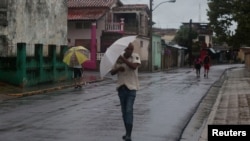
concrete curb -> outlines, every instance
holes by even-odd
[[[206,131],[206,126],[211,119],[213,117],[211,117],[216,109],[215,108],[216,103],[218,103],[218,101],[220,98],[220,90],[226,78],[226,73],[229,69],[233,69],[231,68],[225,70],[217,81],[213,84],[211,86],[208,91],[202,99],[195,112],[187,124],[185,129],[184,129],[182,134],[180,138],[180,141],[197,141],[201,139],[207,132]]]
[[[7,95],[12,97],[15,98],[21,97],[30,96],[38,94],[43,94],[49,92],[51,92],[64,89],[72,87],[74,87],[73,83],[72,85],[63,85],[50,88],[46,88],[39,90],[35,90],[28,92],[17,93],[11,94],[7,94]],[[96,79],[98,80],[88,81],[84,84],[83,85],[83,86],[87,84],[86,83],[90,84],[91,83],[95,83],[107,80],[105,79]]]
[[[31,96],[32,95],[45,93],[54,91],[59,90],[66,88],[72,87],[72,85],[66,85],[64,86],[59,86],[51,88],[44,89],[40,90],[35,90],[30,92],[26,92],[13,94],[7,94],[10,96],[20,97],[25,96]]]

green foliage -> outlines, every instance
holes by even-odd
[[[200,43],[199,42],[195,42],[194,44],[193,42],[192,48],[192,52],[196,52],[199,53],[201,49]]]
[[[208,5],[209,9],[207,13],[207,14],[209,18],[211,28],[212,28],[216,35],[218,42],[226,42],[230,45],[235,46],[233,47],[238,47],[242,45],[250,45],[250,41],[248,36],[250,32],[250,1],[248,0],[208,0]],[[236,31],[232,31],[231,27],[234,22],[237,26]]]
[[[174,40],[177,44],[181,46],[185,46],[188,47],[190,42],[189,43],[190,38],[192,39],[192,40],[197,38],[198,37],[198,33],[196,31],[192,30],[191,29],[191,34],[190,34],[190,30],[189,27],[183,26],[181,26],[176,35],[174,39]],[[192,36],[189,38],[189,34]]]

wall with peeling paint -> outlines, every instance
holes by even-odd
[[[67,45],[67,0],[0,0],[6,2],[7,25],[0,25],[0,37],[6,36],[7,44],[3,44],[4,40],[0,40],[0,56],[16,56],[16,44],[20,42],[26,43],[32,48],[34,48],[34,44],[43,44],[45,45],[54,44],[58,46],[63,45]],[[0,12],[4,11],[5,7],[3,3],[0,8]],[[4,19],[4,17],[1,18]]]

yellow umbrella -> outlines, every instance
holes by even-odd
[[[78,65],[80,65],[86,61],[89,60],[90,53],[88,49],[82,46],[75,46],[77,47],[72,47],[68,50],[66,51],[64,55],[63,62],[67,64],[69,66],[73,66],[71,67]]]

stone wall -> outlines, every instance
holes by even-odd
[[[36,43],[47,45],[52,44],[60,46],[61,45],[67,45],[67,0],[8,0],[6,8],[5,8],[2,8],[2,12],[6,9],[7,17],[7,25],[0,25],[0,35],[1,39],[0,44],[0,56],[16,56],[16,44],[22,42],[27,44],[33,47]]]

